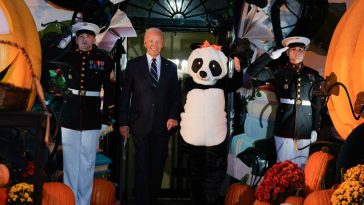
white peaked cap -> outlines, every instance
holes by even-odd
[[[282,42],[281,42],[283,47],[286,47],[293,43],[296,44],[303,44],[305,47],[309,45],[310,41],[311,40],[305,37],[299,36],[292,36],[294,37],[289,37],[282,40]]]
[[[75,33],[80,30],[86,30],[91,31],[95,33],[95,35],[99,33],[100,31],[100,29],[96,24],[87,22],[79,22],[75,24],[72,27],[72,32]]]

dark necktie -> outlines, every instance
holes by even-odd
[[[151,67],[150,72],[151,77],[152,81],[154,87],[157,87],[158,81],[158,74],[157,70],[156,59],[152,59]]]

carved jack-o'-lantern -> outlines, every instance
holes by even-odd
[[[360,0],[355,0],[341,19],[335,30],[334,34],[331,41],[326,61],[325,70],[325,76],[328,76],[333,73],[337,76],[337,82],[340,82],[344,84],[348,90],[348,92],[353,104],[359,93],[364,91],[364,82],[363,84],[364,75],[364,21],[361,20],[364,19],[364,1]],[[357,120],[354,118],[350,110],[350,105],[344,90],[341,86],[339,95],[332,95],[328,103],[328,110],[335,127],[343,139],[346,139],[347,137],[355,127],[364,122],[364,117]]]
[[[33,83],[33,76],[40,78],[41,70],[41,51],[39,38],[33,18],[28,8],[23,0],[1,0],[0,3],[0,110],[18,110],[30,110],[34,102],[36,90],[32,89]]]

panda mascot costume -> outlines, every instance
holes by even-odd
[[[188,59],[188,72],[190,77],[186,78],[183,86],[186,96],[186,102],[184,108],[184,112],[181,113],[180,133],[182,137],[182,150],[187,161],[189,186],[191,197],[193,204],[215,204],[220,194],[220,187],[226,175],[228,146],[226,138],[227,136],[227,121],[225,107],[225,94],[236,90],[241,86],[242,76],[241,69],[236,67],[232,78],[227,78],[228,69],[227,65],[228,59],[221,50],[221,46],[211,45],[206,40],[201,47],[193,50]]]

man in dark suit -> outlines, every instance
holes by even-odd
[[[151,28],[146,31],[144,39],[144,43],[147,53],[132,60],[128,61],[122,86],[119,102],[119,115],[120,133],[124,138],[128,138],[129,128],[133,136],[136,160],[135,165],[135,179],[136,199],[138,205],[156,204],[157,200],[157,196],[160,189],[166,160],[168,153],[169,131],[178,125],[178,121],[181,110],[180,90],[178,85],[177,68],[174,63],[160,56],[160,52],[164,45],[164,37],[162,31],[156,28]]]

